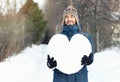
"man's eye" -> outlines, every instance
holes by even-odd
[[[69,18],[67,15],[65,18]]]

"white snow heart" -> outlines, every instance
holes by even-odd
[[[56,68],[60,70],[62,72],[68,74],[72,74],[78,72],[83,66],[81,64],[81,60],[84,55],[90,56],[88,55],[92,52],[92,48],[91,44],[87,38],[86,36],[85,38],[85,36],[81,34],[77,34],[73,35],[70,41],[68,39],[66,35],[60,34],[55,34],[50,40],[48,44],[48,55],[49,53],[50,57],[54,57],[54,58],[57,62],[57,66]]]

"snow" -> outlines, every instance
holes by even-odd
[[[117,48],[110,48],[112,49],[108,49],[106,50],[95,54],[94,63],[90,66],[89,67],[89,74],[90,82],[119,82],[120,80],[119,75],[120,77],[120,50]]]
[[[15,55],[7,59],[3,62],[0,62],[0,81],[3,82],[42,82],[52,82],[53,75],[53,71],[46,66],[47,58],[47,45],[43,44],[39,45],[32,45],[32,47],[28,47],[20,53],[17,55]],[[95,53],[94,61],[92,65],[88,66],[88,74],[89,82],[119,82],[120,80],[119,75],[120,77],[120,50],[118,48],[114,47],[105,50],[101,52]]]
[[[85,53],[88,57],[89,55],[92,51],[92,47],[90,41],[86,38],[88,37],[86,37],[81,34],[77,34],[73,35],[70,41],[68,40],[67,36],[66,36],[62,34],[55,34],[50,40],[48,44],[48,54],[50,54],[50,57],[54,57],[57,61],[57,66],[56,68],[60,70],[62,72],[68,74],[72,74],[79,71],[83,66],[82,64],[81,66],[81,62],[80,62],[82,58],[84,55]],[[70,61],[72,60],[74,59],[74,61]],[[79,44],[81,45],[78,45]]]

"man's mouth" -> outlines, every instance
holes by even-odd
[[[67,23],[74,23],[72,21],[68,21]]]

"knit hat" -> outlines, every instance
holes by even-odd
[[[79,24],[78,17],[79,19],[77,11],[74,7],[70,5],[70,6],[67,7],[64,11],[63,16],[62,25],[64,25],[64,20],[66,15],[71,14],[75,16],[77,23],[78,26]]]

